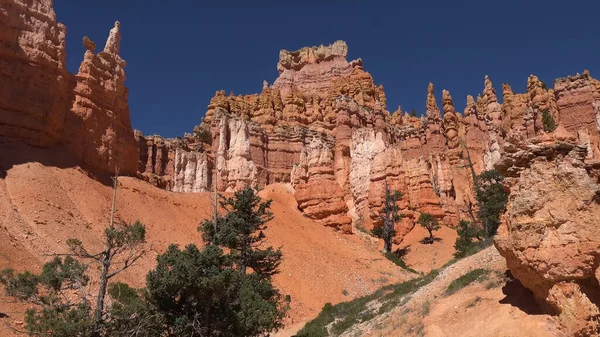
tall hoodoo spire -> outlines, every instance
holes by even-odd
[[[113,54],[119,54],[120,48],[121,33],[120,30],[120,22],[116,21],[113,28],[110,30],[109,35],[107,39],[104,51],[105,52]]]
[[[431,83],[429,83],[426,104],[426,114],[428,118],[441,118],[441,113],[439,108],[437,104],[434,92],[434,85]]]

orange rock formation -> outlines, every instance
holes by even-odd
[[[597,177],[585,161],[587,145],[577,143],[577,138],[560,126],[554,133],[533,138],[529,140],[515,137],[505,144],[505,153],[497,165],[501,173],[507,176],[511,190],[507,212],[495,240],[495,244],[502,256],[506,258],[508,267],[514,276],[520,280],[524,286],[532,290],[538,300],[554,312],[560,314],[560,320],[571,336],[596,336],[600,328],[598,321],[600,314],[600,254],[600,227],[596,224],[600,214],[600,187]]]
[[[364,69],[362,59],[346,61],[348,46],[341,40],[328,46],[308,47],[295,51],[281,51],[278,65],[279,77],[271,86],[264,81],[262,93],[237,97],[219,90],[209,104],[205,118],[195,132],[178,139],[164,139],[158,136],[147,137],[131,129],[124,72],[125,62],[119,57],[120,25],[116,22],[102,51],[95,53],[95,42],[84,37],[85,56],[77,75],[68,74],[65,67],[65,27],[57,22],[51,0],[39,0],[26,4],[20,0],[0,0],[5,10],[0,25],[0,42],[10,47],[0,50],[1,83],[11,83],[0,88],[0,136],[14,138],[41,147],[64,146],[91,169],[112,172],[117,166],[124,174],[136,174],[159,187],[178,192],[199,192],[212,190],[215,184],[220,191],[234,190],[247,186],[261,187],[274,183],[292,183],[301,210],[311,219],[347,232],[352,230],[351,223],[363,220],[367,228],[378,224],[377,212],[382,208],[384,183],[403,192],[402,211],[410,216],[398,226],[398,240],[413,227],[415,214],[427,211],[452,226],[466,216],[466,207],[472,200],[472,173],[468,166],[469,156],[475,172],[493,168],[500,158],[506,139],[513,137],[533,138],[544,134],[541,115],[546,110],[587,148],[586,162],[600,160],[600,135],[597,128],[600,111],[600,83],[587,73],[557,80],[553,89],[549,89],[535,76],[529,76],[526,93],[516,95],[508,85],[502,86],[503,104],[499,101],[491,80],[486,75],[482,95],[468,97],[464,115],[457,111],[449,91],[441,91],[441,110],[433,84],[428,86],[425,117],[412,117],[398,109],[393,115],[387,111],[385,92]],[[202,139],[198,130],[210,130],[212,140]]]
[[[63,145],[91,169],[112,172],[117,166],[123,174],[135,174],[137,170],[138,147],[133,135],[127,101],[128,92],[124,85],[125,75],[124,71],[125,61],[118,56],[120,39],[119,23],[111,30],[104,51],[94,54],[95,44],[87,36],[83,42],[87,50],[77,75],[67,73],[66,66],[65,26],[57,22],[51,0],[37,0],[32,3],[18,0],[0,0],[0,6],[7,11],[0,12],[0,42],[4,46],[0,51],[0,82],[7,84],[0,87],[0,135],[19,139],[31,145],[45,147]]]

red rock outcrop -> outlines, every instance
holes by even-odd
[[[600,186],[586,169],[585,160],[587,147],[577,143],[574,135],[560,127],[553,133],[526,140],[522,138],[509,139],[504,148],[504,154],[497,167],[503,175],[507,176],[511,191],[506,215],[495,239],[496,247],[505,258],[512,273],[526,287],[532,290],[538,300],[560,315],[561,321],[571,336],[596,336],[600,331],[599,319],[600,293],[600,227],[596,224],[600,214]]]
[[[591,77],[589,71],[586,70],[581,74],[558,79],[555,82],[556,105],[558,110],[558,122],[562,125],[569,131],[577,134],[581,142],[585,143],[588,149],[587,158],[600,159],[600,141],[598,128],[600,124],[600,81]]]
[[[69,106],[69,79],[66,68],[66,26],[56,22],[56,17],[51,0],[37,1],[0,0],[0,7],[0,84],[0,135],[19,139],[31,145],[44,147],[59,144],[63,138],[64,122]]]
[[[503,86],[504,105],[500,103],[490,78],[485,76],[483,93],[475,99],[468,97],[464,115],[456,111],[450,92],[443,90],[440,110],[432,83],[428,87],[425,117],[411,117],[400,109],[391,115],[385,108],[386,97],[382,87],[375,85],[371,76],[364,70],[362,60],[346,61],[347,45],[340,41],[328,46],[304,48],[294,52],[281,51],[278,67],[280,76],[271,87],[264,81],[262,93],[256,95],[236,96],[219,91],[211,101],[203,125],[210,127],[213,133],[213,146],[206,158],[209,164],[213,159],[218,190],[236,189],[245,186],[263,186],[275,182],[292,182],[300,208],[310,217],[332,227],[347,229],[348,216],[368,227],[380,225],[377,215],[383,204],[383,190],[386,183],[403,192],[402,211],[407,213],[429,212],[450,226],[467,216],[467,205],[473,202],[471,161],[475,173],[493,168],[500,157],[502,147],[507,137],[519,136],[529,138],[544,133],[541,123],[541,112],[547,109],[560,124],[559,108],[553,89],[548,89],[533,75],[528,79],[527,94],[514,94],[508,85]],[[400,237],[414,226],[414,215],[398,228]],[[323,160],[308,160],[322,155]]]
[[[0,87],[0,136],[15,138],[34,146],[45,147],[63,145],[86,166],[94,170],[113,172],[118,167],[123,174],[135,175],[137,170],[138,147],[131,126],[127,101],[128,92],[124,85],[125,75],[124,71],[125,63],[119,56],[120,32],[118,22],[110,33],[104,51],[94,54],[95,43],[84,37],[85,57],[77,75],[68,74],[65,66],[66,54],[65,38],[66,28],[57,21],[51,0],[22,1],[18,0],[1,0],[0,5],[0,43],[4,46],[0,51],[0,81],[5,84]]]
[[[87,49],[83,61],[75,78],[74,101],[66,122],[67,128],[71,133],[64,141],[72,152],[86,164],[95,169],[112,171],[117,167],[122,174],[134,175],[137,171],[138,145],[134,138],[127,101],[128,91],[124,85],[125,77],[124,67],[126,63],[119,55],[121,35],[120,30],[120,23],[116,22],[109,35],[104,50],[96,54],[94,52],[95,45],[88,39],[83,39]]]

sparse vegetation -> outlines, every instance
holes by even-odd
[[[297,337],[313,337],[338,336],[354,325],[369,320],[376,316],[387,312],[407,301],[408,296],[420,288],[428,284],[437,277],[439,271],[435,270],[425,276],[402,283],[394,285],[385,286],[373,293],[353,300],[335,305],[328,303],[324,306],[320,314],[314,319],[306,324],[303,329],[298,332]],[[370,305],[374,303],[379,303],[380,306]]]
[[[384,254],[385,257],[392,262],[398,266],[406,270],[414,273],[418,273],[417,271],[407,266],[404,260],[400,257],[394,252],[389,252]]]
[[[203,124],[200,125],[194,128],[194,136],[201,142],[207,144],[212,144],[212,134],[208,126],[206,126]]]
[[[421,241],[426,244],[430,244],[434,243],[435,239],[433,232],[439,230],[441,227],[439,223],[435,217],[428,213],[422,213],[416,222],[424,228],[428,230],[429,236]]]
[[[553,117],[549,111],[549,110],[546,109],[542,111],[542,120],[543,128],[546,133],[553,132],[557,127],[556,123]]]
[[[104,233],[104,247],[100,252],[90,253],[79,239],[70,238],[66,242],[70,252],[65,254],[56,254],[53,260],[44,264],[40,275],[27,272],[16,275],[9,269],[0,272],[0,281],[6,288],[7,295],[35,305],[40,309],[27,309],[25,320],[25,328],[31,336],[105,336],[106,324],[112,320],[109,311],[105,309],[106,295],[111,279],[131,266],[145,254],[145,226],[139,222],[130,225],[125,223],[115,224],[116,201],[118,184],[118,170],[113,180],[113,198],[109,224]],[[87,272],[89,264],[99,264],[100,274],[95,302],[91,300],[88,286],[90,278]],[[83,264],[77,259],[90,261],[90,263]]]
[[[474,282],[478,281],[482,281],[488,275],[490,271],[485,269],[478,268],[471,271],[463,275],[451,282],[447,289],[445,293],[447,295],[451,295],[455,293]]]
[[[468,308],[475,307],[478,303],[482,301],[482,298],[480,296],[476,296],[473,300],[473,301],[468,304],[467,307]]]
[[[413,117],[417,117],[418,115],[416,109],[412,109],[411,112],[411,116]]]

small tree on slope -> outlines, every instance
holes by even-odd
[[[439,223],[435,217],[428,213],[421,213],[417,221],[417,223],[421,225],[423,227],[428,230],[429,236],[423,240],[423,243],[430,244],[432,244],[435,240],[435,238],[433,232],[439,230],[441,227]]]
[[[44,264],[41,274],[37,275],[26,272],[15,276],[13,270],[3,270],[0,278],[0,282],[6,286],[7,295],[38,305],[41,310],[29,309],[26,314],[26,328],[30,335],[43,336],[101,336],[104,323],[106,322],[106,311],[104,307],[109,280],[130,267],[145,253],[145,227],[139,221],[132,225],[123,224],[115,225],[116,201],[118,182],[118,171],[114,178],[113,195],[109,226],[104,231],[104,249],[97,253],[90,253],[79,239],[68,239],[67,244],[71,252],[66,254],[59,254],[50,262]],[[86,288],[90,277],[86,274],[87,266],[72,257],[74,257],[99,264],[101,268],[98,290],[93,310]],[[69,296],[69,291],[75,289],[79,297]],[[92,310],[93,316],[89,317]]]
[[[402,197],[401,192],[390,190],[386,181],[385,186],[385,197],[383,209],[380,211],[379,216],[382,221],[381,236],[384,241],[384,253],[388,253],[392,251],[392,243],[395,232],[395,224],[402,219],[402,214],[399,213],[399,208],[397,203]]]

